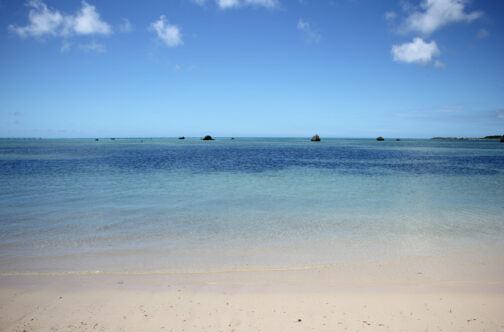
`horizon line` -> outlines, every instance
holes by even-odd
[[[201,139],[207,135],[203,135],[201,136],[99,136],[77,137],[54,137],[32,136],[18,136],[4,137],[0,136],[1,140],[10,139],[51,139],[55,140],[60,139],[179,139],[180,137],[184,137],[184,139]],[[485,139],[485,137],[459,136],[443,136],[421,137],[411,137],[389,136],[380,136],[367,137],[359,136],[324,136],[320,138],[329,139],[375,139],[378,137],[393,139],[432,139],[436,138],[447,139]],[[217,139],[246,138],[272,138],[276,139],[280,138],[289,139],[287,138],[296,139],[310,138],[314,135],[310,136],[211,136],[212,138]],[[499,135],[486,135],[489,136],[501,136]]]

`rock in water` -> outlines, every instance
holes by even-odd
[[[318,134],[314,135],[311,139],[311,141],[315,142],[316,140],[317,142],[321,140]]]
[[[202,137],[202,140],[214,140],[210,135],[206,135],[203,139]]]
[[[384,141],[384,138],[380,136],[375,139],[378,141]]]
[[[185,138],[186,137],[182,136],[178,138],[180,140],[184,140]]]

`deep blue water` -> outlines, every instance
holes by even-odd
[[[351,257],[361,259],[379,259],[438,253],[486,243],[499,243],[504,233],[504,144],[497,141],[394,140],[330,139],[315,143],[305,139],[265,139],[243,138],[210,140],[144,139],[95,140],[90,139],[48,140],[0,140],[0,271],[168,269],[172,268],[335,263]]]
[[[4,174],[15,175],[49,174],[85,172],[98,172],[105,167],[115,168],[124,172],[143,172],[182,169],[198,172],[255,172],[278,171],[291,167],[301,167],[327,169],[336,172],[372,175],[382,175],[391,172],[400,172],[413,174],[466,175],[495,175],[502,171],[504,164],[503,146],[497,141],[447,141],[419,140],[380,142],[370,140],[325,140],[316,144],[299,139],[246,139],[206,142],[195,140],[176,141],[172,139],[125,139],[108,142],[94,142],[90,140],[75,140],[1,141],[0,152],[3,157],[0,161],[0,167]]]

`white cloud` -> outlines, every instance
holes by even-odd
[[[419,32],[425,35],[427,35],[444,26],[452,23],[461,22],[465,22],[469,23],[483,16],[482,11],[475,11],[468,13],[465,12],[465,6],[469,0],[424,0],[420,5],[421,11],[415,11],[408,16],[403,23],[401,30],[405,32]]]
[[[157,35],[167,46],[172,47],[177,46],[183,44],[182,38],[180,30],[177,26],[168,24],[165,16],[161,15],[159,20],[155,21],[150,25],[150,29],[156,33]]]
[[[222,9],[226,9],[240,6],[240,1],[238,0],[216,0],[218,6]]]
[[[80,34],[88,35],[93,34],[102,34],[106,35],[111,33],[112,30],[109,24],[101,20],[99,14],[94,6],[90,5],[85,1],[82,1],[82,7],[78,14],[73,18],[74,22],[74,28],[75,33]]]
[[[413,39],[412,43],[406,43],[399,45],[393,45],[391,50],[394,60],[394,61],[424,65],[430,62],[434,56],[441,54],[435,41],[431,41],[430,43],[425,42],[422,38],[417,37]]]
[[[126,33],[127,32],[131,32],[133,30],[133,26],[128,19],[124,18],[123,17],[123,21],[119,26],[119,31]]]
[[[9,30],[17,34],[23,38],[30,36],[54,35],[58,35],[61,34],[61,27],[64,21],[63,15],[57,10],[53,11],[47,8],[47,6],[41,1],[34,0],[26,3],[26,6],[31,7],[28,15],[29,23],[27,26],[21,27],[13,25],[9,25]]]
[[[107,35],[113,32],[109,24],[101,20],[100,16],[95,7],[89,4],[85,1],[82,1],[82,8],[74,15],[70,15],[62,14],[59,10],[48,8],[46,4],[40,0],[30,0],[25,5],[31,8],[28,15],[29,24],[24,26],[9,25],[9,30],[23,38],[30,37],[37,37],[52,36],[67,37],[73,35],[87,35],[100,34]]]
[[[105,45],[98,43],[94,40],[89,43],[85,44],[80,44],[79,47],[82,50],[86,52],[93,53],[104,53],[106,52],[106,48]]]
[[[227,9],[240,7],[247,6],[252,6],[270,8],[272,9],[278,7],[278,0],[215,0],[217,5],[221,9]],[[192,1],[201,5],[205,3],[205,0],[194,0]]]
[[[305,36],[308,42],[318,43],[321,39],[321,35],[318,33],[312,30],[310,23],[302,19],[299,19],[297,25],[297,29],[302,32]]]

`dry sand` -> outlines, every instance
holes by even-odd
[[[502,266],[488,265],[489,261],[480,261],[485,270],[475,265],[449,269],[426,259],[418,259],[410,264],[397,263],[377,263],[292,269],[265,269],[199,272],[49,274],[45,275],[0,275],[0,330],[5,331],[255,331],[493,331],[504,331],[504,284]],[[495,260],[492,264],[503,263]]]

